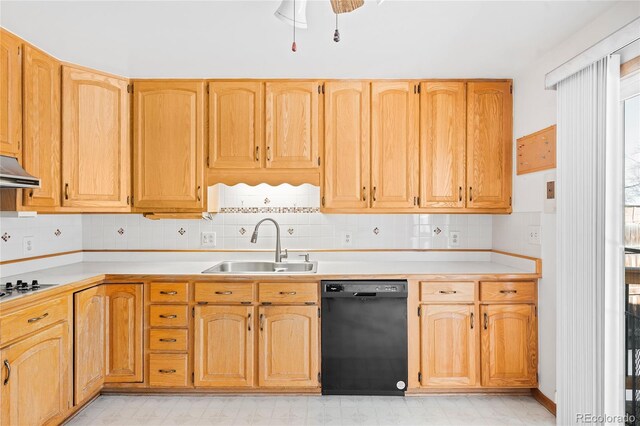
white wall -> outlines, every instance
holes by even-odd
[[[515,247],[519,253],[535,255],[537,248],[528,245],[525,226],[529,225],[528,221],[533,220],[531,213],[538,214],[541,227],[541,245],[538,250],[543,261],[543,277],[540,281],[539,292],[539,371],[540,389],[547,397],[555,399],[556,356],[556,309],[563,309],[556,306],[556,232],[562,232],[556,229],[556,213],[544,213],[545,187],[545,177],[554,171],[547,171],[517,176],[514,168],[513,192],[514,212],[511,216],[494,216],[494,248],[501,249]],[[514,76],[514,139],[521,137],[556,123],[556,92],[544,89],[544,78],[545,74],[578,54],[639,16],[640,16],[640,2],[621,2],[604,12],[593,21],[550,50],[537,61],[523,69]],[[516,230],[507,234],[500,231],[505,229]],[[514,140],[514,166],[517,159]],[[511,239],[526,239],[517,242]],[[529,218],[524,223],[523,217]]]

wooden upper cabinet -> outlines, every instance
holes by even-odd
[[[467,208],[509,208],[511,204],[512,154],[512,99],[510,82],[468,82],[467,90]]]
[[[412,208],[416,206],[418,197],[419,133],[419,97],[417,93],[417,85],[412,82],[373,82],[371,88],[371,146],[372,208]]]
[[[105,382],[143,382],[143,340],[142,336],[143,322],[143,284],[108,284],[104,286],[106,314],[106,336],[107,342]]]
[[[135,81],[134,87],[134,206],[138,209],[159,209],[197,211],[203,211],[206,191],[204,175],[205,84],[201,81]]]
[[[370,177],[370,84],[366,82],[328,82],[325,86],[324,110],[325,114],[324,125],[324,171],[323,208],[352,208],[363,209],[369,206]]]
[[[23,75],[24,105],[23,128],[24,143],[22,150],[23,166],[27,172],[41,179],[41,188],[23,189],[23,205],[30,207],[55,207],[60,206],[60,195],[61,183],[60,179],[61,157],[60,134],[60,63],[54,58],[26,44],[23,53]]]
[[[0,388],[0,424],[9,426],[28,425],[60,424],[71,406],[71,376],[70,363],[72,352],[69,342],[69,326],[67,322],[62,322],[5,348],[0,351],[0,359],[8,364],[12,373],[7,376],[5,364],[2,368],[3,380],[8,379]]]
[[[196,386],[234,387],[241,386],[253,386],[255,322],[254,308],[250,306],[197,306],[195,316],[194,373],[194,382]]]
[[[260,306],[258,322],[259,330],[259,368],[259,386],[266,387],[318,387],[319,357],[318,340],[319,342],[317,306]]]
[[[0,154],[19,158],[21,148],[22,128],[22,82],[21,59],[21,40],[0,28]]]
[[[319,167],[319,160],[318,156],[320,140],[320,131],[319,127],[320,113],[319,93],[322,86],[319,81],[296,81],[292,82],[266,82],[266,109],[265,114],[266,126],[266,168],[291,168],[310,169]]]
[[[481,305],[482,320],[481,340],[482,386],[509,387],[536,387],[537,359],[537,327],[534,313],[535,305],[523,304],[514,304],[512,305]]]
[[[62,175],[63,189],[62,205],[72,207],[127,208],[130,193],[129,97],[127,91],[128,80],[85,69],[62,66]]]
[[[421,187],[420,206],[429,208],[440,207],[452,208],[465,206],[465,185],[466,113],[465,82],[434,81],[421,83],[421,108],[420,173]]]
[[[209,82],[209,168],[246,168],[251,169],[260,168],[262,163],[264,135],[263,131],[264,111],[264,86],[262,82],[246,81],[236,82]]]
[[[421,365],[422,379],[421,386],[442,386],[446,387],[455,386],[475,386],[477,379],[477,320],[474,314],[474,305],[421,305]]]
[[[105,375],[105,307],[104,286],[96,286],[74,294],[74,346],[75,350],[74,365],[74,395],[75,405],[81,404],[101,389],[104,383]]]

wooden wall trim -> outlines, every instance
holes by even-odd
[[[556,417],[556,403],[554,402],[540,391],[538,388],[533,388],[531,392],[532,397],[537,401],[544,407],[552,414]]]
[[[36,260],[67,255],[79,253],[83,253],[83,250],[74,250],[72,251],[60,252],[43,255],[24,258],[15,259],[0,261],[0,265],[4,265],[23,262]]]

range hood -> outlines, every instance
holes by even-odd
[[[0,188],[40,188],[40,179],[33,176],[28,173],[21,167],[16,158],[2,155],[0,155]]]

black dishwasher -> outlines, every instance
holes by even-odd
[[[322,281],[321,351],[322,355],[322,393],[328,395],[404,395],[407,379],[407,280],[368,281],[360,280],[345,280],[343,281]]]

